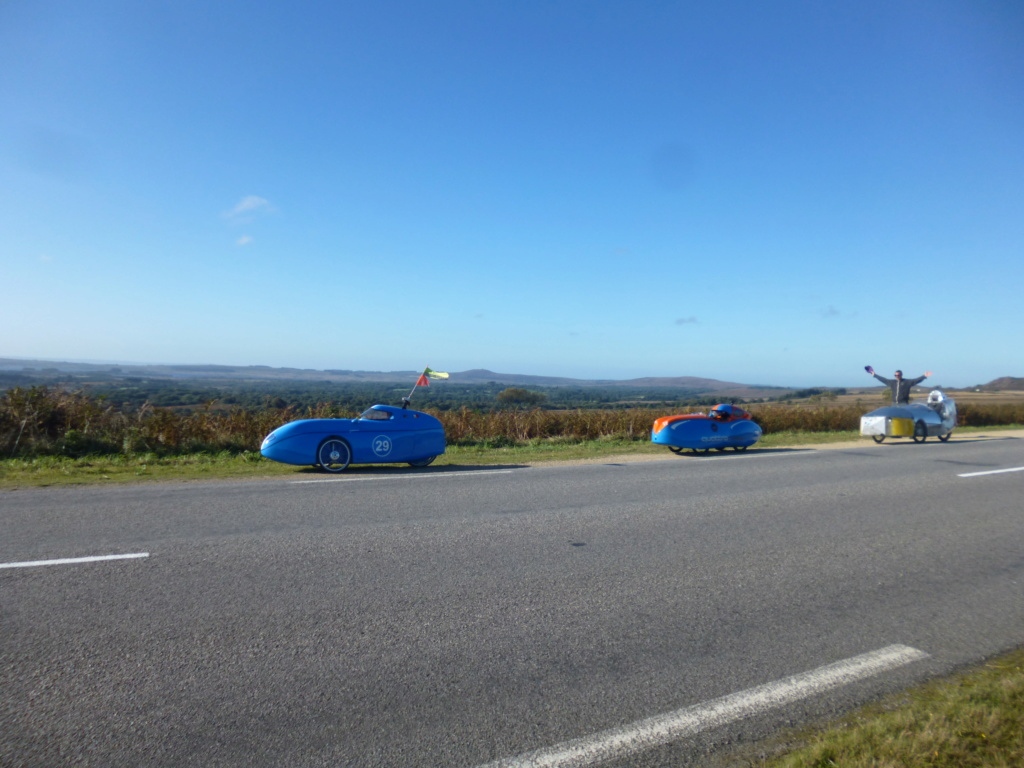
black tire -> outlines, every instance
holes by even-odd
[[[885,440],[885,435],[873,435],[872,438],[875,442],[880,444],[881,443]]]
[[[743,445],[745,446],[735,446],[733,447],[736,452],[746,451],[748,447],[748,446]]]
[[[330,473],[338,473],[343,471],[350,465],[352,456],[351,450],[347,442],[339,437],[329,437],[322,441],[317,450],[317,466]]]
[[[675,446],[668,446],[670,451],[676,454],[681,454],[683,450],[683,448]]]
[[[923,421],[917,421],[914,428],[914,433],[912,438],[915,443],[923,443],[927,438],[927,428]]]
[[[952,432],[949,432],[943,435],[939,435],[938,438],[941,442],[945,442],[949,440],[951,436]]]
[[[407,462],[409,466],[416,467],[425,467],[430,465],[437,457],[436,455],[421,459]]]

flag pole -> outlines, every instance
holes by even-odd
[[[426,372],[429,368],[429,365],[420,375],[417,379],[417,381],[414,385],[408,396],[404,397],[402,400],[403,405],[403,409],[408,408],[412,397],[415,392],[416,388],[420,385],[419,382],[426,376]]]

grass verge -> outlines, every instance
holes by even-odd
[[[743,764],[760,768],[894,768],[898,766],[927,766],[931,768],[1005,768],[1024,766],[1024,649],[1019,649],[961,674],[927,683],[865,707],[820,731],[789,736],[773,745],[759,745],[760,752],[786,751],[773,757],[743,760]]]
[[[0,489],[69,485],[87,485],[218,479],[223,480],[285,475],[297,468],[271,462],[254,452],[235,454],[226,452],[215,454],[194,454],[158,457],[152,454],[87,456],[82,458],[46,457],[0,460]]]

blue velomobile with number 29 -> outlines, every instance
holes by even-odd
[[[341,472],[351,464],[406,463],[415,467],[427,466],[446,450],[446,439],[442,423],[431,415],[410,409],[384,405],[374,405],[355,419],[310,419],[293,421],[274,430],[265,438],[261,446],[261,453],[265,458],[288,464],[314,466],[330,472]]]
[[[447,450],[443,425],[436,417],[408,408],[411,398],[418,386],[429,386],[429,379],[447,379],[450,374],[431,370],[428,366],[420,375],[410,394],[404,398],[402,407],[375,404],[354,419],[310,419],[293,421],[274,430],[265,438],[261,446],[261,453],[265,458],[284,463],[302,466],[313,466],[329,472],[341,472],[351,464],[406,463],[414,467],[426,467]]]

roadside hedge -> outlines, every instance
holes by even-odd
[[[189,410],[162,407],[118,405],[80,391],[36,386],[10,389],[0,396],[0,457],[55,455],[74,457],[89,455],[154,453],[158,455],[184,453],[258,450],[264,436],[277,427],[295,419],[353,417],[357,414],[324,402],[303,408],[275,407],[245,409],[209,402],[199,409]],[[462,409],[430,412],[442,421],[450,444],[510,444],[539,439],[585,441],[601,439],[648,440],[653,419],[666,414],[664,409],[646,408],[550,410]],[[861,415],[877,407],[877,403],[857,403],[852,405],[815,405],[811,407],[780,403],[745,406],[766,433],[857,431]],[[1024,424],[1024,404],[959,405],[959,425],[967,427]]]

